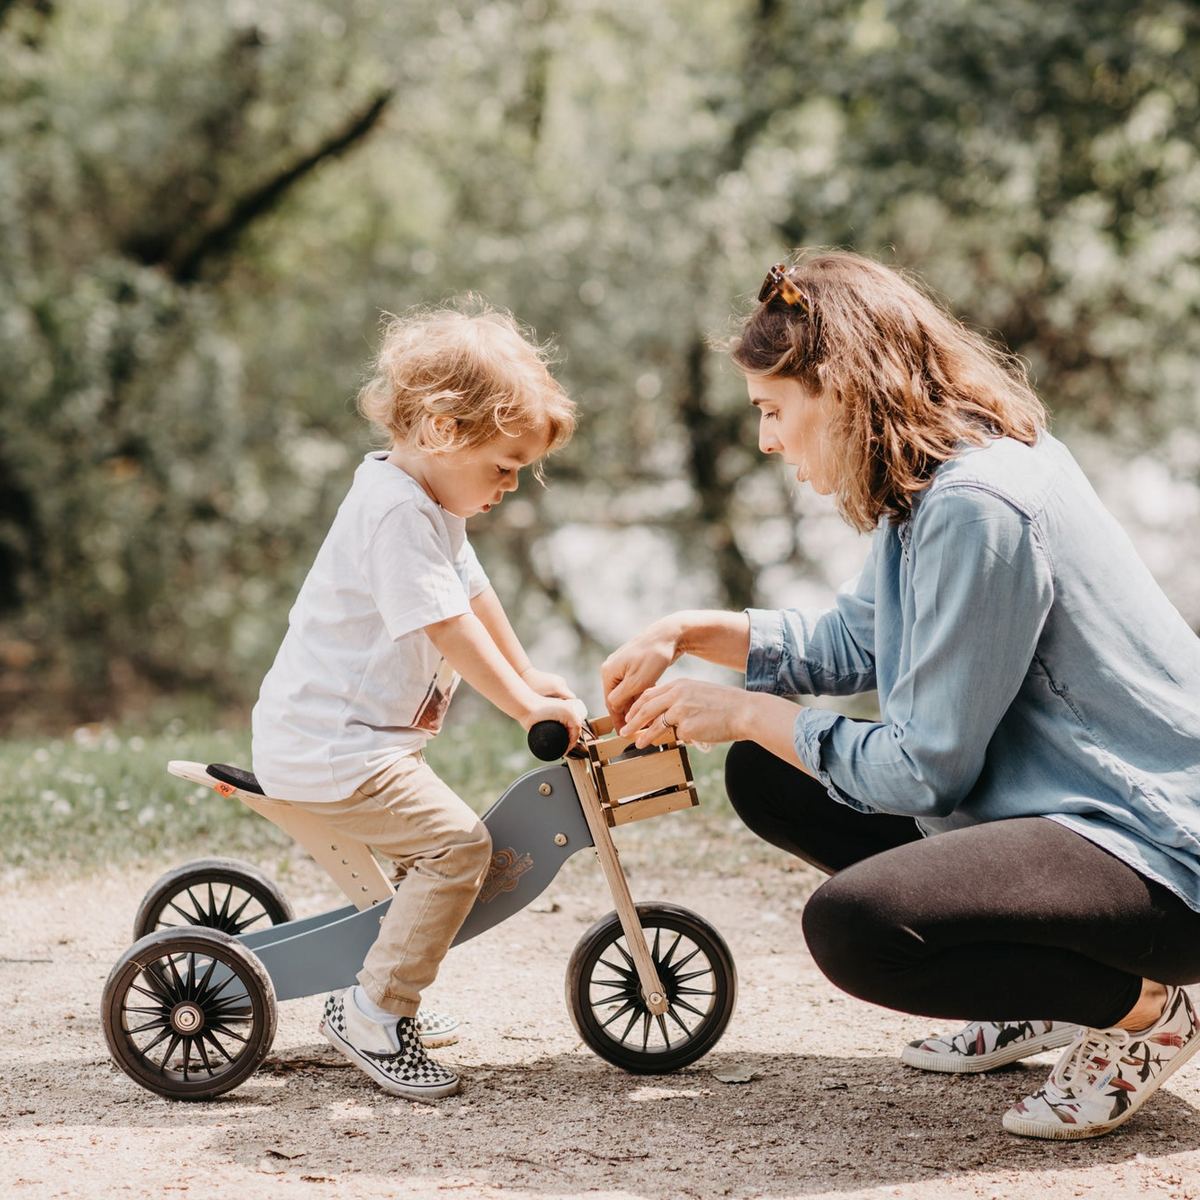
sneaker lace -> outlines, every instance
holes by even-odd
[[[1100,1029],[1083,1028],[1080,1036],[1054,1068],[1044,1088],[1052,1099],[1069,1100],[1080,1091],[1093,1087],[1103,1068],[1096,1064],[1117,1061],[1132,1039],[1130,1032],[1120,1028]]]

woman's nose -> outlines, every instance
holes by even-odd
[[[777,439],[764,428],[760,426],[759,435],[759,448],[761,453],[768,454],[778,451],[780,447]]]

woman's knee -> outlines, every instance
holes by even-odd
[[[726,790],[732,807],[744,824],[759,837],[828,871],[819,858],[812,855],[809,844],[816,834],[818,843],[827,839],[819,832],[829,821],[829,811],[838,807],[821,784],[804,772],[753,742],[743,741],[732,744],[726,758],[725,775]]]
[[[752,830],[759,832],[765,821],[775,789],[773,780],[781,761],[756,743],[748,741],[738,741],[730,746],[725,762],[725,788],[732,807],[742,821]]]
[[[829,879],[811,895],[802,914],[803,933],[813,960],[829,980],[851,994],[870,999],[875,991],[873,983],[883,973],[907,964],[914,952],[912,931],[906,929],[883,894],[871,886],[870,871],[850,867]]]

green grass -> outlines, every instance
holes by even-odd
[[[277,853],[290,844],[283,834],[235,800],[167,775],[165,763],[174,758],[250,766],[249,732],[214,729],[187,730],[179,717],[154,725],[80,728],[68,736],[42,740],[27,737],[0,741],[0,868],[40,874],[67,864],[85,868],[161,858],[165,868],[182,855],[257,855]],[[484,812],[510,782],[538,765],[525,747],[523,731],[514,723],[464,705],[444,732],[430,744],[427,754],[436,771],[477,811]],[[699,793],[709,813],[726,805],[721,778],[724,750],[691,754]]]

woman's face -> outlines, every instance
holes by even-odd
[[[835,491],[837,479],[835,456],[831,446],[829,432],[832,402],[827,396],[812,394],[798,379],[749,376],[747,386],[750,401],[759,411],[759,449],[766,454],[779,453],[785,462],[796,469],[795,476],[798,482],[810,484],[818,494],[829,495]]]

